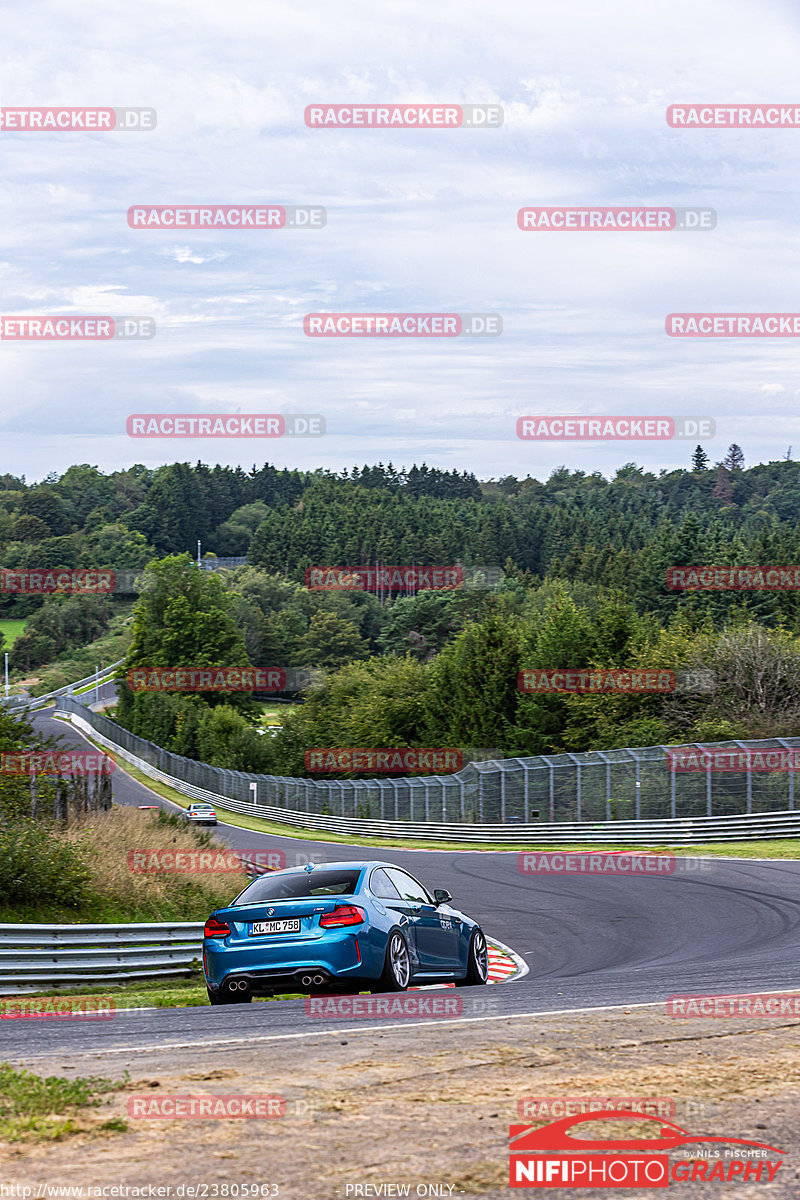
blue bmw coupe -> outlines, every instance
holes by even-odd
[[[438,888],[432,895],[416,878],[390,863],[370,861],[336,863],[270,872],[254,880],[226,907],[215,911],[205,924],[203,962],[210,1004],[247,1003],[256,995],[370,990],[374,992],[403,991],[411,984],[453,982],[458,986],[486,984],[488,975],[487,939],[477,923],[449,905],[450,892]]]

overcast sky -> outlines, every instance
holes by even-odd
[[[30,481],[79,461],[110,469],[180,460],[334,468],[379,460],[473,470],[481,477],[548,475],[557,464],[608,474],[631,459],[653,470],[688,465],[694,442],[519,442],[515,418],[530,414],[713,416],[719,433],[703,444],[713,462],[736,440],[750,463],[800,454],[798,339],[673,339],[663,324],[670,311],[798,312],[798,176],[800,129],[669,129],[666,106],[683,102],[800,102],[798,15],[791,3],[677,0],[631,3],[441,0],[437,5],[350,0],[346,5],[199,0],[82,5],[76,0],[4,10],[1,103],[6,106],[148,106],[158,110],[155,132],[0,132],[0,274],[3,314],[145,314],[156,318],[157,335],[152,341],[102,344],[0,343],[0,472],[24,473]],[[327,419],[327,436],[312,440],[131,440],[124,419],[135,412],[320,413]],[[357,312],[498,312],[504,332],[494,339],[310,339],[303,333],[303,315],[322,310]],[[515,216],[522,205],[711,205],[719,220],[712,232],[520,232]],[[500,129],[308,129],[304,106],[328,102],[500,103],[506,116]],[[133,204],[254,204],[323,204],[329,217],[324,230],[132,230],[125,215]]]

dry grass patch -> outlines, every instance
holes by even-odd
[[[227,905],[249,880],[242,871],[220,870],[221,857],[213,870],[159,871],[135,869],[133,853],[219,851],[223,856],[228,849],[216,843],[208,833],[188,825],[182,818],[162,813],[114,806],[110,811],[82,814],[65,829],[55,825],[47,827],[48,844],[69,848],[80,860],[88,874],[83,896],[76,902],[64,903],[55,889],[45,891],[38,901],[14,906],[0,898],[0,921],[85,922],[204,921],[214,909]]]

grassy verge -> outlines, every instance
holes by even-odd
[[[89,692],[94,691],[97,684],[93,682],[75,690],[74,695],[83,695]],[[99,687],[101,686],[108,681],[101,678]]]
[[[0,999],[0,1012],[4,1002],[12,1003],[52,998],[55,993],[59,998],[95,996],[113,1000],[116,1009],[145,1008],[162,1008],[208,1006],[208,999],[205,985],[201,971],[199,977],[171,980],[144,980],[127,984],[99,983],[87,983],[79,987],[46,991],[39,993],[28,993],[16,997],[6,996]],[[287,994],[273,997],[254,997],[254,1003],[290,998]]]
[[[47,923],[107,923],[161,921],[204,921],[212,910],[227,904],[249,881],[240,871],[207,871],[192,873],[143,870],[142,859],[132,857],[135,852],[198,852],[216,846],[208,833],[191,826],[178,817],[160,812],[143,812],[131,807],[116,807],[111,811],[86,814],[64,829],[56,826],[38,833],[48,841],[41,852],[34,845],[26,859],[21,850],[0,897],[0,922]],[[67,898],[58,873],[50,869],[49,859],[58,852],[69,852],[68,862],[80,866]]]
[[[97,640],[53,663],[35,669],[35,682],[29,682],[31,694],[36,695],[54,690],[93,673],[98,665],[117,661],[126,654],[130,644],[132,621],[132,604],[121,605],[111,620],[108,630]]]
[[[4,1061],[0,1065],[0,1139],[7,1142],[32,1141],[57,1141],[72,1133],[82,1133],[90,1129],[99,1132],[121,1132],[127,1129],[127,1122],[115,1117],[105,1121],[94,1119],[89,1125],[85,1119],[88,1110],[99,1109],[105,1096],[126,1086],[127,1078],[121,1084],[102,1077],[80,1077],[72,1080],[56,1076],[43,1077],[27,1071],[16,1069]]]
[[[4,620],[0,620],[0,633],[4,634],[3,650],[8,652],[17,639],[24,631],[26,623],[26,619],[8,619]]]

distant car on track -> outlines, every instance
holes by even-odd
[[[431,893],[406,871],[383,861],[330,863],[276,871],[255,879],[227,907],[216,910],[205,924],[203,962],[210,1004],[247,1003],[256,995],[370,990],[374,992],[403,991],[411,984],[454,982],[457,986],[486,984],[488,976],[488,955],[485,934],[474,920],[448,905],[452,895],[442,888]]]
[[[195,824],[217,825],[217,818],[215,810],[212,805],[205,803],[191,803],[185,812],[186,819]]]

